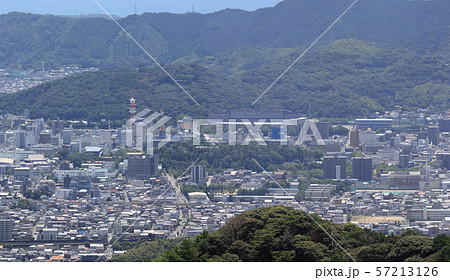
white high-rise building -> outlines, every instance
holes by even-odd
[[[14,131],[14,143],[16,147],[17,148],[21,149],[25,149],[26,147],[26,131],[21,130],[18,130]]]
[[[205,185],[207,180],[207,176],[206,167],[205,165],[193,165],[191,169],[191,179],[193,183],[200,185]]]
[[[67,145],[71,143],[73,139],[73,128],[71,127],[67,128],[64,128],[62,132],[62,136],[63,144]]]

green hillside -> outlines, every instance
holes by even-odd
[[[146,49],[160,61],[167,63],[182,58],[192,56],[209,56],[243,47],[256,46],[270,48],[289,48],[301,46],[311,42],[337,18],[350,4],[352,0],[286,0],[273,7],[250,12],[229,9],[209,14],[189,13],[185,14],[151,13],[129,16],[119,21]],[[43,60],[49,69],[73,64],[85,67],[96,66],[103,68],[114,68],[126,66],[136,67],[141,63],[151,63],[141,50],[110,20],[103,18],[74,18],[27,14],[15,12],[0,16],[0,68],[27,69],[32,68],[39,69]],[[359,1],[349,13],[323,38],[324,42],[347,38],[383,43],[408,39],[420,33],[450,26],[450,2],[446,0],[420,1],[396,0],[374,0],[370,1]]]
[[[251,48],[254,57],[265,57],[266,64],[249,66],[246,59],[250,54],[250,49],[242,49],[207,58],[194,60],[194,64],[189,63],[166,65],[167,69],[201,105],[197,105],[158,68],[141,67],[133,70],[124,69],[81,74],[38,86],[25,91],[0,97],[0,113],[21,113],[28,107],[33,117],[94,120],[125,120],[128,115],[128,102],[131,92],[135,93],[139,110],[147,107],[155,111],[163,109],[167,115],[175,118],[187,115],[194,117],[206,117],[211,112],[219,112],[231,109],[284,109],[307,114],[310,104],[315,117],[346,117],[369,116],[372,112],[393,109],[397,105],[413,110],[419,108],[450,109],[450,57],[437,54],[420,54],[402,47],[393,48],[351,39],[342,39],[320,47],[309,53],[280,80],[255,106],[250,105],[286,68],[298,55],[295,49]],[[258,61],[249,59],[250,63]]]
[[[0,97],[1,112],[21,113],[24,108],[29,108],[33,117],[72,119],[82,119],[92,121],[98,121],[102,119],[113,120],[126,120],[129,114],[128,109],[129,99],[134,91],[138,111],[147,107],[155,111],[164,110],[170,117],[176,117],[181,114],[186,114],[193,117],[204,117],[208,115],[209,110],[220,110],[232,107],[237,107],[241,91],[250,91],[249,86],[234,78],[225,78],[197,65],[184,65],[167,68],[176,78],[202,105],[198,106],[184,93],[160,69],[152,68],[140,68],[136,70],[125,69],[82,74],[40,85],[29,90]]]
[[[311,262],[320,261],[351,261],[350,257],[343,252],[333,241],[305,212],[282,206],[277,206],[248,211],[231,219],[220,230],[210,233],[206,232],[190,239],[185,239],[173,249],[164,249],[175,242],[168,242],[166,246],[161,246],[161,241],[149,241],[121,255],[113,258],[112,261],[151,261],[158,260],[175,262],[188,261],[192,262],[213,261],[264,261],[294,261],[298,262],[307,261]],[[440,235],[434,239],[419,235],[413,231],[408,231],[398,236],[388,236],[365,229],[352,224],[346,224],[342,226],[323,220],[314,214],[314,217],[325,230],[333,233],[333,237],[356,261],[375,262],[392,261],[396,262],[411,261],[449,261],[450,241],[448,236]]]

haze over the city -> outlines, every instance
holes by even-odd
[[[137,0],[133,1],[119,0],[99,1],[99,3],[112,14],[123,16],[134,14],[137,7],[137,13],[152,12],[159,12],[182,13],[195,11],[201,13],[210,13],[228,8],[241,9],[250,11],[265,7],[272,7],[281,1],[277,0],[199,0],[157,0],[151,1]],[[81,15],[98,14],[102,12],[93,0],[67,0],[63,1],[57,0],[45,0],[41,1],[21,0],[12,1],[6,0],[0,1],[0,14],[4,14],[15,11],[40,14],[69,15]]]

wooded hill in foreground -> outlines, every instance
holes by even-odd
[[[153,261],[157,260],[174,262],[185,261],[195,262],[210,261],[263,261],[267,262],[278,261],[352,261],[305,212],[282,206],[277,206],[248,211],[229,220],[226,225],[214,232],[207,232],[191,238],[176,241],[170,240],[159,240],[146,242],[122,255],[115,256],[111,261]],[[373,262],[432,261],[450,261],[450,237],[443,235],[438,235],[435,239],[420,235],[413,231],[408,231],[398,236],[389,236],[361,228],[353,224],[338,225],[321,219],[314,213],[314,217],[323,228],[332,233],[336,241],[357,261]],[[173,247],[176,242],[180,243]]]

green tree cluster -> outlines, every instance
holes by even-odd
[[[28,199],[39,200],[41,197],[42,196],[42,192],[40,190],[36,190],[30,191],[32,190],[25,190],[27,191],[23,192],[23,196],[27,198]]]
[[[318,150],[309,150],[305,148],[279,145],[277,146],[262,146],[255,144],[234,146],[223,144],[207,146],[195,146],[190,143],[173,143],[167,145],[156,151],[159,157],[159,160],[163,167],[170,167],[167,171],[175,176],[179,176],[189,167],[191,163],[198,159],[197,164],[202,164],[206,165],[210,173],[221,172],[227,169],[244,169],[262,172],[261,168],[252,160],[253,157],[263,168],[269,171],[271,165],[276,169],[282,169],[285,162],[295,162],[298,170],[306,170],[312,167],[318,167],[313,163],[320,159],[324,153]]]
[[[16,202],[18,203],[13,203],[11,206],[12,209],[17,209],[15,208],[24,209],[33,210],[33,206],[31,202],[27,199],[21,199]]]
[[[164,252],[173,248],[183,241],[180,239],[155,239],[157,240],[146,241],[137,245],[135,244],[129,244],[125,242],[119,242],[120,244],[116,246],[115,250],[125,250],[128,251],[124,254],[114,256],[110,261],[113,262],[147,262],[154,261],[161,257]]]
[[[117,261],[148,261],[193,262],[216,261],[234,262],[241,261],[247,262],[252,261],[306,261],[310,262],[321,261],[353,261],[336,243],[337,241],[356,261],[372,262],[435,261],[449,261],[450,239],[447,235],[439,235],[434,238],[423,236],[412,230],[407,231],[397,236],[384,234],[361,228],[354,224],[348,223],[342,226],[323,220],[314,213],[312,217],[318,222],[313,221],[305,212],[282,206],[276,206],[248,211],[234,217],[218,230],[213,232],[205,231],[201,234],[194,237],[185,239],[168,240],[172,247],[160,245],[164,240],[157,243],[147,242],[122,255],[112,258]],[[324,230],[331,234],[331,238]]]
[[[448,240],[441,237],[434,239],[409,232],[399,236],[388,236],[361,228],[353,224],[348,224],[341,226],[325,221],[314,215],[319,224],[328,232],[332,234],[333,240],[304,212],[281,206],[248,211],[231,219],[227,224],[217,231],[210,233],[206,232],[193,238],[184,240],[181,244],[165,253],[161,259],[165,261],[321,261],[352,261],[334,242],[338,241],[357,261],[399,261],[422,260],[434,260],[435,253],[439,251],[438,256],[444,255],[448,247],[441,248],[437,245],[433,246],[434,242],[440,242],[447,245]]]

